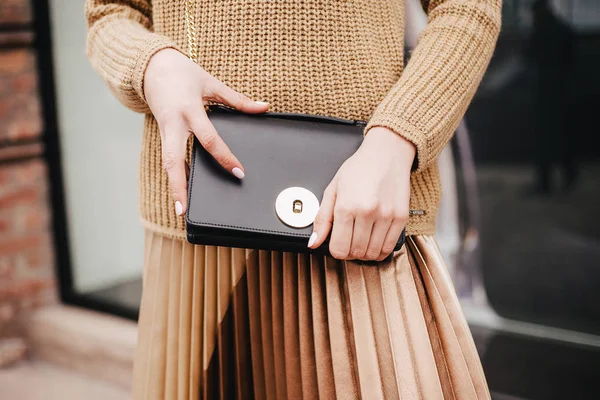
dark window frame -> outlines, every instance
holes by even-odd
[[[55,270],[60,298],[61,302],[123,317],[133,320],[137,320],[139,309],[127,307],[118,303],[96,299],[92,296],[77,292],[73,278],[73,267],[70,247],[62,167],[60,148],[60,136],[56,105],[57,98],[56,93],[49,8],[49,0],[32,0],[33,26],[34,37],[33,48],[36,52],[37,68],[43,125],[42,140],[45,149],[43,156],[47,166],[48,188],[48,203],[51,213],[51,231],[53,243]]]

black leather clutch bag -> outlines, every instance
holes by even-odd
[[[344,161],[354,154],[363,140],[364,122],[301,114],[266,113],[255,115],[246,114],[220,106],[210,106],[208,110],[208,116],[219,134],[244,166],[246,174],[244,179],[239,180],[223,169],[199,143],[195,140],[188,189],[189,196],[186,217],[187,240],[196,244],[297,252],[317,252],[328,253],[327,241],[317,250],[308,250],[307,245],[312,229],[312,225],[324,191]],[[396,248],[400,248],[404,241],[404,231]]]

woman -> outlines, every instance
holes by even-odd
[[[433,0],[424,5],[430,18],[407,67],[403,72],[403,34],[404,4],[402,0],[259,1],[255,0],[87,0],[88,56],[117,98],[130,109],[146,114],[140,174],[141,216],[146,229],[144,281],[132,395],[137,399],[253,398],[264,399],[353,398],[490,398],[486,382],[472,339],[433,237],[440,189],[436,160],[462,117],[488,65],[500,27],[500,0]],[[189,245],[185,240],[183,213],[186,209],[186,167],[192,134],[232,174],[242,180],[247,171],[218,135],[202,108],[208,101],[223,103],[244,112],[287,111],[368,120],[365,139],[359,150],[344,163],[325,193],[308,247],[316,248],[330,235],[330,257]],[[391,262],[383,262],[405,226],[408,234],[407,245],[393,255]],[[363,266],[361,260],[380,260],[377,268]],[[408,208],[420,211],[409,216]]]

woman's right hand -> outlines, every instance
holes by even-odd
[[[176,215],[182,215],[187,207],[187,170],[186,161],[187,141],[190,135],[194,134],[200,143],[215,159],[223,167],[239,179],[244,177],[244,168],[219,136],[206,114],[204,107],[207,101],[215,101],[248,113],[261,113],[268,110],[268,103],[256,102],[230,88],[207,72],[180,52],[173,49],[165,49],[158,52],[151,58],[146,70],[144,80],[144,93],[148,104],[157,121],[161,136],[163,168],[167,171],[170,189],[175,203]]]

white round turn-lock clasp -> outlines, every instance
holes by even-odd
[[[310,191],[301,187],[291,187],[282,191],[278,196],[275,202],[275,210],[278,217],[283,223],[291,227],[298,228],[304,228],[310,226],[314,221],[319,209],[319,199]]]

